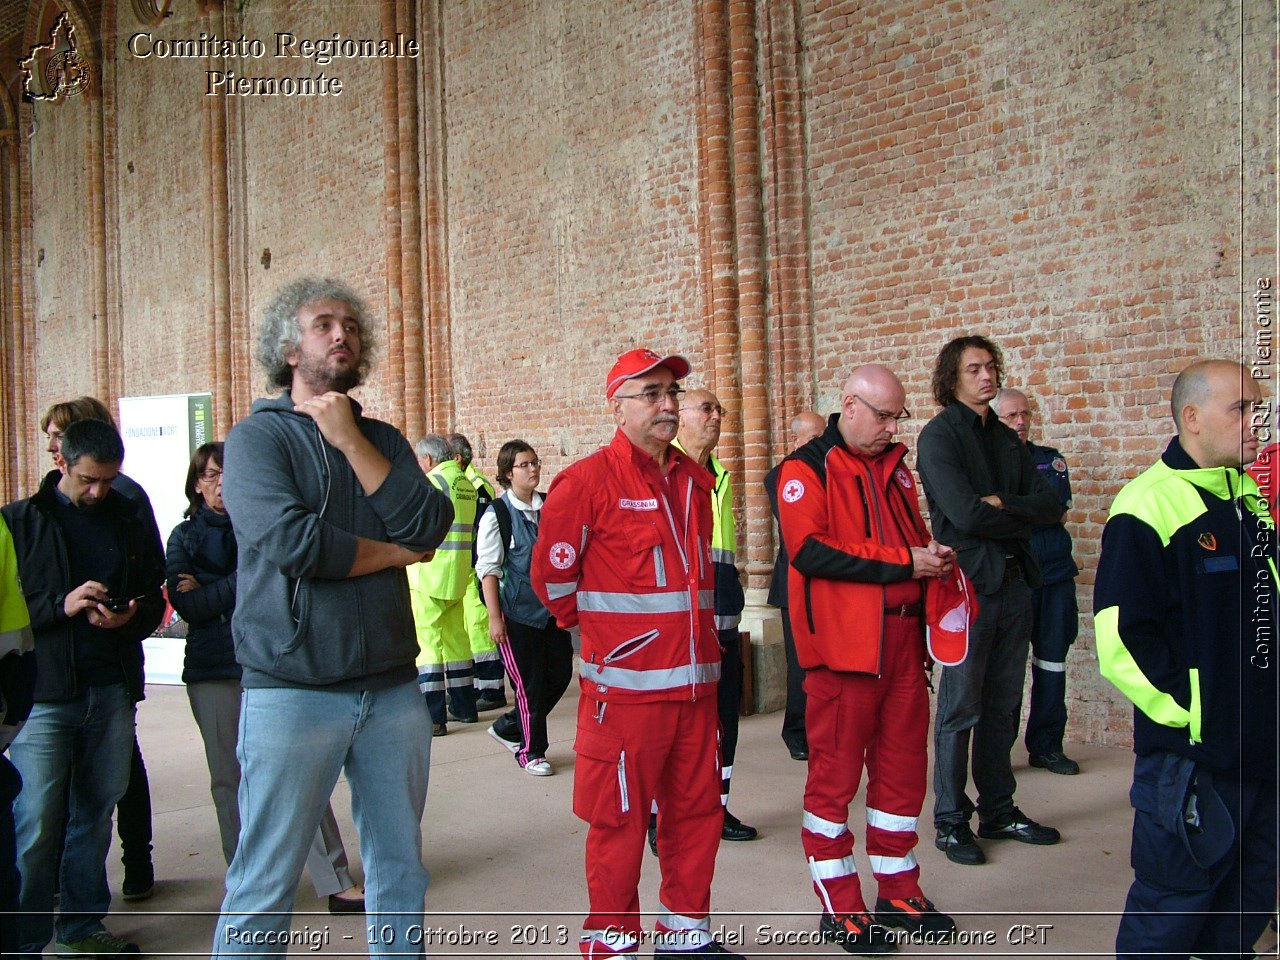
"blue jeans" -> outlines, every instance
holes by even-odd
[[[111,839],[112,813],[128,784],[135,725],[135,703],[124,683],[86,688],[72,700],[36,703],[26,724],[10,748],[10,758],[22,777],[23,787],[14,805],[23,915],[18,920],[20,950],[25,954],[39,954],[53,933],[53,885],[57,845],[66,822],[65,846],[60,875],[60,913],[55,930],[59,943],[79,940],[101,931],[111,900],[105,863]]]
[[[431,740],[429,714],[414,682],[372,692],[339,692],[294,688],[250,688],[243,693],[237,754],[242,772],[238,794],[241,830],[235,856],[226,874],[227,891],[211,949],[214,957],[252,954],[261,957],[283,957],[301,928],[290,928],[297,884],[311,843],[340,773],[346,770],[365,871],[366,927],[380,934],[368,947],[371,954],[422,955],[420,931],[428,875],[421,858],[421,822],[427,789]]]

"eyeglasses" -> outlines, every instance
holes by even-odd
[[[200,474],[199,479],[202,481],[211,483],[220,479],[223,475],[223,470],[206,470]]]
[[[858,395],[854,394],[853,397],[873,412],[878,423],[882,424],[886,424],[891,421],[896,421],[901,422],[912,417],[907,408],[903,407],[902,411],[897,414],[893,414],[878,408],[869,403]]]
[[[526,469],[533,469],[538,468],[542,465],[538,459],[530,461],[513,464],[513,468]]]
[[[615,399],[639,399],[650,405],[656,405],[666,399],[673,400],[678,404],[684,396],[686,391],[682,388],[675,386],[664,388],[654,385],[636,394],[615,394]]]
[[[717,414],[723,418],[725,414],[724,408],[718,403],[705,402],[696,405],[681,407],[682,411],[688,410],[701,412],[705,416],[709,416],[713,413]]]

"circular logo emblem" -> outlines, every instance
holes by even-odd
[[[796,502],[804,495],[805,491],[804,485],[800,480],[792,479],[785,484],[782,491],[782,497],[785,502],[792,503]]]
[[[1052,462],[1052,466],[1054,470],[1060,473],[1066,473],[1067,469],[1067,465],[1065,461],[1062,457],[1056,457]]]
[[[906,470],[900,467],[895,472],[895,477],[899,483],[904,489],[911,490],[913,487],[913,483],[909,474]]]
[[[550,549],[549,558],[551,563],[556,569],[564,570],[570,567],[576,559],[576,550],[569,543],[563,541],[555,543]]]

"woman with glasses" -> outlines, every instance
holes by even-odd
[[[483,595],[488,612],[490,635],[499,647],[515,691],[515,708],[498,719],[489,729],[489,734],[513,752],[524,771],[536,776],[550,776],[554,771],[545,756],[548,745],[546,717],[565,693],[572,676],[572,645],[568,633],[560,628],[535,595],[530,580],[530,565],[544,496],[536,491],[540,478],[540,463],[533,448],[523,440],[511,440],[502,445],[497,458],[497,481],[506,490],[482,515],[478,524],[476,574],[481,580]]]
[[[204,743],[224,857],[229,866],[236,850],[240,827],[237,794],[241,773],[236,756],[241,672],[234,653],[230,622],[236,599],[237,544],[222,497],[223,443],[206,443],[195,450],[184,487],[189,504],[184,520],[171,532],[166,552],[166,579],[169,602],[188,625],[182,680]],[[325,813],[308,855],[307,866],[318,896],[327,898],[330,913],[363,912],[362,890],[352,881],[337,822],[330,807]]]

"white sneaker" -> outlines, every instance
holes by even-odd
[[[553,775],[554,771],[552,767],[545,758],[538,758],[529,761],[523,768],[526,772],[532,775],[541,777]]]
[[[508,749],[512,754],[516,754],[519,750],[521,745],[519,741],[514,741],[504,738],[498,733],[492,724],[487,731],[489,736]]]

